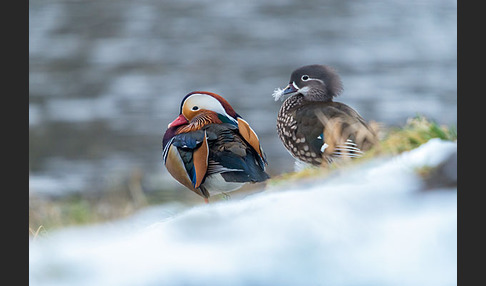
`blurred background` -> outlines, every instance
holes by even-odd
[[[127,1],[29,0],[29,163],[30,225],[34,228],[52,218],[59,220],[69,217],[75,222],[115,218],[151,204],[179,203],[185,205],[202,203],[202,199],[177,183],[167,172],[162,161],[162,138],[167,126],[178,115],[181,98],[193,90],[205,90],[220,94],[248,121],[259,136],[269,161],[268,172],[275,175],[294,170],[293,160],[279,140],[275,129],[277,113],[281,103],[273,100],[272,93],[276,87],[283,88],[288,82],[291,72],[300,66],[317,63],[332,65],[342,77],[344,93],[336,99],[357,109],[366,119],[380,122],[388,126],[403,125],[407,118],[421,114],[441,124],[457,125],[457,4],[455,0],[402,1],[398,0],[313,1],[281,0],[276,1],[238,0],[216,1],[206,0],[190,1]],[[61,202],[68,203],[69,207],[60,208]]]

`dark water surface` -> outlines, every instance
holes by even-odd
[[[406,1],[393,0],[385,1],[358,0],[354,1],[240,1],[107,1],[29,0],[29,135],[30,193],[38,195],[60,195],[75,192],[96,193],[126,182],[134,173],[141,173],[143,190],[184,189],[169,176],[161,161],[161,140],[167,126],[178,114],[182,96],[194,90],[214,91],[226,98],[240,115],[244,117],[258,134],[269,161],[269,173],[275,175],[293,170],[293,160],[278,139],[275,124],[280,102],[274,102],[272,95],[273,89],[286,86],[292,70],[306,64],[320,63],[332,65],[342,77],[344,92],[337,100],[355,107],[366,119],[382,122],[388,125],[402,125],[408,117],[423,114],[442,124],[457,124],[457,2],[452,0]],[[177,200],[194,194],[185,191],[168,194]]]

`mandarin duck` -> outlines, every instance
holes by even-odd
[[[324,166],[340,158],[354,158],[362,156],[364,152],[374,146],[377,141],[377,137],[374,131],[357,111],[344,103],[334,102],[333,98],[342,92],[342,83],[339,76],[331,67],[323,65],[307,65],[294,70],[291,75],[289,83],[284,89],[276,88],[273,94],[276,101],[285,96],[289,96],[283,103],[278,113],[277,120],[277,131],[280,139],[287,150],[296,160],[296,169],[307,166]]]
[[[265,171],[267,164],[266,158],[257,135],[247,122],[241,116],[237,114],[228,102],[218,94],[204,91],[195,91],[188,94],[183,98],[180,108],[180,115],[172,122],[168,126],[163,138],[163,161],[168,171],[177,181],[203,198],[208,204],[210,195],[229,192],[237,189],[246,183],[263,182],[270,177]]]

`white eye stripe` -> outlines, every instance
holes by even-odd
[[[186,99],[184,105],[189,107],[192,109],[195,107],[199,107],[196,109],[204,109],[214,111],[220,113],[221,113],[225,112],[224,108],[218,100],[211,96],[204,94],[193,94]]]
[[[322,83],[324,83],[321,79],[313,78],[312,78],[307,75],[303,75],[301,78],[302,81],[309,81],[314,80],[318,81]]]
[[[195,93],[190,96],[185,100],[183,108],[189,108],[194,111],[202,109],[213,111],[220,114],[224,115],[236,123],[235,119],[228,115],[225,110],[220,101],[210,95],[204,94]],[[194,109],[195,106],[198,109]]]

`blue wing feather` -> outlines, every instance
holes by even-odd
[[[174,136],[173,145],[180,148],[195,149],[200,146],[200,145],[203,141],[204,137],[204,131],[200,130],[188,133],[177,134],[179,135]]]

